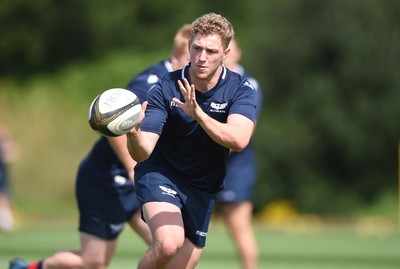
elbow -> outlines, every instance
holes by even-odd
[[[244,150],[248,145],[250,142],[253,132],[254,128],[254,124],[252,123],[251,122],[252,125],[248,127],[243,128],[241,127],[240,129],[238,128],[232,131],[233,134],[230,137],[229,148],[234,151],[236,152],[240,152]]]
[[[141,157],[137,156],[139,157],[133,158],[137,163],[145,162],[144,161],[148,159],[148,157],[144,156],[139,156]]]
[[[231,150],[235,152],[239,152],[238,153],[244,150],[245,147],[241,147],[237,146],[239,147],[231,147]]]
[[[249,140],[241,140],[243,141],[238,141],[231,146],[230,149],[236,152],[240,152],[244,150],[248,145],[249,144]]]
[[[141,154],[133,150],[130,144],[128,142],[128,150],[129,154],[133,160],[137,162],[138,163],[142,162],[148,159],[150,155],[148,154]]]
[[[147,155],[141,154],[143,155],[132,153],[134,152],[129,151],[131,158],[137,162],[138,163],[140,163],[148,159],[149,155]]]

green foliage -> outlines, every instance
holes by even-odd
[[[43,0],[37,1],[15,0],[6,0],[1,2],[0,15],[0,29],[2,33],[2,39],[0,43],[0,74],[13,74],[26,75],[38,69],[50,70],[59,67],[70,59],[91,53],[90,34],[87,28],[87,17],[85,17],[85,10],[81,1],[71,1],[63,0],[57,1]]]
[[[98,57],[111,50],[126,48],[145,50],[159,50],[169,46],[177,28],[186,23],[190,23],[197,17],[207,12],[220,12],[229,17],[238,18],[238,25],[247,17],[240,13],[245,4],[241,1],[230,2],[231,7],[226,10],[226,3],[219,4],[214,1],[206,1],[207,3],[191,1],[184,4],[180,1],[152,1],[151,6],[145,1],[117,0],[112,2],[104,0],[92,1],[88,0],[76,1],[61,0],[57,1],[43,0],[36,1],[16,0],[5,0],[0,3],[0,29],[2,33],[2,38],[0,42],[0,75],[9,74],[18,75],[22,78],[41,71],[54,71],[77,59]]]
[[[56,73],[38,76],[20,82],[12,78],[5,78],[1,81],[2,89],[0,93],[0,121],[8,127],[12,133],[17,147],[17,158],[11,166],[11,182],[14,205],[30,212],[47,212],[52,210],[50,204],[75,207],[74,184],[79,163],[88,152],[98,137],[90,128],[87,119],[89,105],[96,95],[105,90],[112,87],[125,87],[131,78],[147,67],[157,62],[166,55],[167,51],[156,53],[130,52],[111,52],[107,57],[91,62],[80,61],[63,69]]]
[[[254,41],[247,47],[252,55],[247,55],[248,66],[264,87],[265,93],[264,116],[258,127],[258,153],[265,166],[260,167],[264,188],[257,188],[259,198],[263,194],[271,199],[282,196],[294,200],[303,211],[347,212],[362,204],[367,205],[372,203],[384,192],[396,193],[397,163],[397,148],[400,128],[395,116],[400,114],[400,106],[394,104],[400,99],[398,72],[399,68],[397,44],[400,40],[398,17],[400,5],[397,1],[319,1],[310,0],[301,2],[295,1],[265,2],[254,10]]]

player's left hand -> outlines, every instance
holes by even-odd
[[[195,87],[192,83],[191,86],[186,78],[184,78],[183,81],[178,81],[178,85],[181,92],[185,100],[185,102],[184,103],[177,98],[173,98],[172,101],[179,107],[188,115],[198,121],[201,119],[203,115],[205,115],[204,111],[201,109],[196,100]]]

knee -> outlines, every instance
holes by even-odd
[[[156,243],[155,246],[157,249],[159,254],[163,259],[168,260],[175,256],[179,249],[183,246],[184,238],[180,239],[174,238],[167,238],[163,240]]]

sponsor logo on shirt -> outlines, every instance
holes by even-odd
[[[211,107],[210,112],[219,113],[226,113],[226,108],[228,104],[229,103],[221,103],[211,102],[210,107]]]
[[[174,196],[178,193],[175,190],[168,188],[164,186],[159,185],[159,187],[162,191],[162,194],[169,195],[175,198],[177,196]]]

